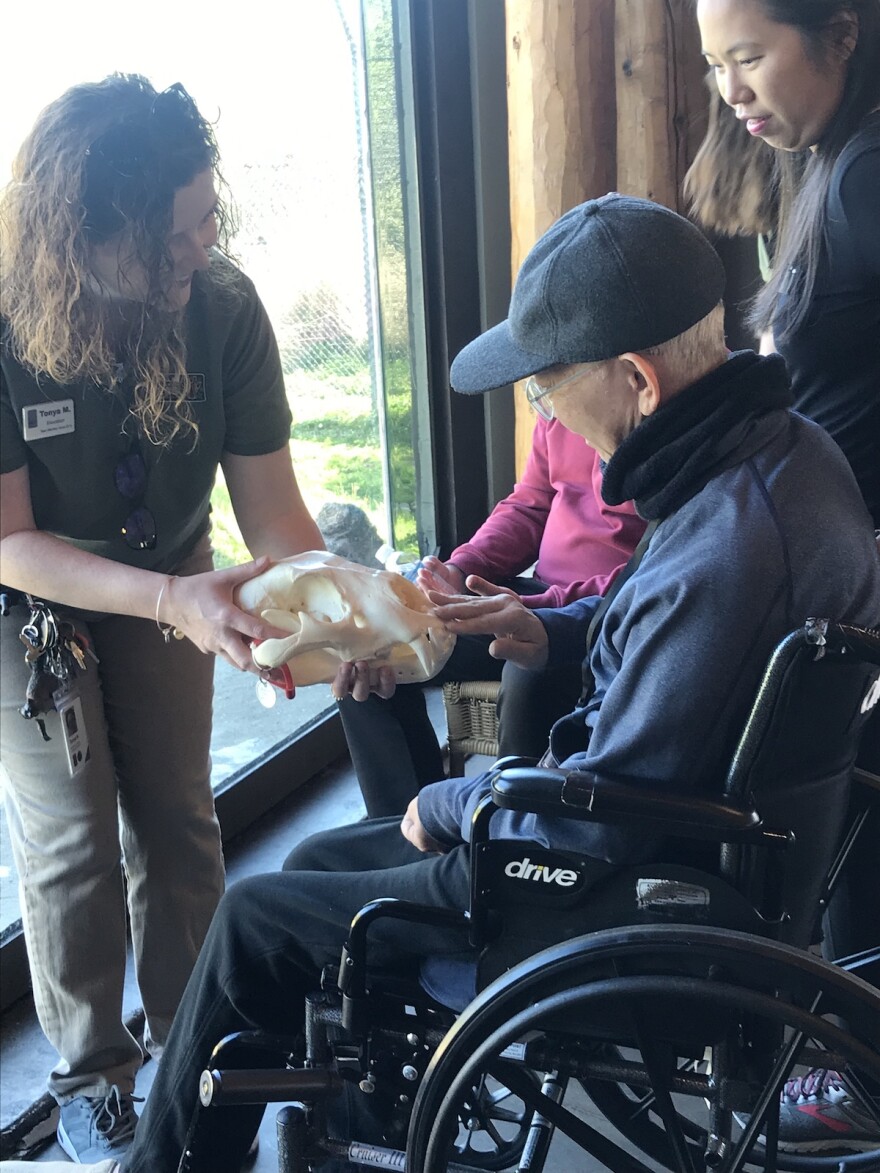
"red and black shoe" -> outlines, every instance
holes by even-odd
[[[853,1092],[840,1072],[818,1068],[786,1083],[780,1097],[779,1149],[786,1152],[802,1153],[819,1152],[858,1152],[880,1150],[880,1107],[869,1104]]]

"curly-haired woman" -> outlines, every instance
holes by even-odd
[[[81,1164],[123,1153],[136,1125],[131,1095],[142,1050],[121,1021],[127,902],[149,1051],[158,1056],[224,883],[220,841],[209,782],[213,652],[242,670],[251,667],[246,640],[268,632],[233,604],[233,588],[275,559],[324,544],[300,497],[289,455],[290,419],[275,338],[254,286],[223,253],[228,221],[219,193],[218,151],[212,130],[180,84],[160,93],[141,76],[114,74],[97,83],[76,85],[43,110],[15,160],[12,181],[2,194],[2,466],[2,577],[15,606],[0,623],[2,643],[2,749],[7,817],[21,885],[22,911],[37,1010],[44,1032],[60,1056],[48,1083],[60,1106],[59,1142]],[[18,715],[31,675],[18,634],[30,615],[26,595],[51,603],[64,644],[79,654],[68,687],[43,700],[42,727]],[[208,502],[218,466],[222,467],[237,520],[255,563],[213,570]]]

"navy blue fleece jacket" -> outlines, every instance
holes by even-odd
[[[603,493],[611,504],[629,492],[643,517],[660,522],[639,567],[620,590],[605,615],[589,661],[596,687],[588,702],[555,724],[549,742],[555,759],[565,767],[678,788],[718,788],[771,651],[786,633],[813,615],[870,626],[880,625],[880,561],[870,519],[846,459],[823,429],[786,408],[788,389],[782,359],[743,352],[668,402],[629,436],[607,464]],[[492,836],[520,837],[619,863],[649,857],[657,843],[647,832],[500,811],[493,819]],[[466,841],[473,811],[490,784],[485,776],[439,782],[421,790],[417,809],[427,831],[441,843]],[[551,665],[578,659],[597,600],[585,598],[561,609],[534,611],[547,628]]]

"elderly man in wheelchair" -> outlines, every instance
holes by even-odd
[[[880,1169],[880,993],[880,950],[831,965],[811,952],[821,912],[869,809],[876,762],[851,785],[863,726],[876,744],[880,662],[880,565],[870,522],[846,461],[821,429],[792,414],[783,360],[724,350],[720,261],[696,228],[659,205],[612,194],[571,210],[544,235],[522,265],[507,320],[466,347],[451,369],[456,390],[478,393],[529,376],[529,400],[587,439],[607,461],[602,495],[611,503],[632,499],[651,524],[611,595],[551,612],[529,612],[505,592],[470,579],[471,596],[434,601],[449,629],[494,634],[494,651],[530,669],[585,656],[583,700],[554,730],[541,767],[503,761],[481,777],[441,781],[422,790],[403,820],[370,820],[312,837],[294,850],[283,873],[244,880],[224,897],[182,1003],[128,1156],[93,1167],[96,1173],[238,1173],[268,1103],[285,1103],[277,1118],[281,1173],[382,1168],[420,1173],[468,1169],[657,1171]],[[393,687],[387,675],[359,663],[341,668],[335,687],[359,697]]]

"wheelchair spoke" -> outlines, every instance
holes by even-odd
[[[612,1141],[588,1125],[570,1111],[535,1088],[525,1071],[515,1071],[506,1076],[513,1089],[526,1103],[587,1152],[591,1152],[605,1162],[612,1162],[606,1166],[618,1173],[652,1173],[642,1163],[622,1150]]]
[[[633,1101],[634,1109],[630,1118],[635,1121],[641,1116],[652,1110],[656,1101],[656,1098],[653,1092],[649,1092],[640,1099]]]
[[[634,1088],[630,1088],[631,1096],[626,1102],[629,1106],[628,1120],[634,1123],[651,1112],[656,1110],[656,1096],[653,1090],[640,1094]],[[698,1065],[692,1060],[686,1060],[677,1068],[678,1073],[687,1073],[696,1070]]]
[[[493,1170],[508,1168],[518,1159],[528,1134],[531,1111],[510,1088],[507,1078],[508,1064],[501,1063],[497,1071],[484,1073],[477,1082],[463,1097],[458,1111],[459,1133],[452,1146],[456,1156],[477,1168]]]
[[[511,1090],[502,1083],[493,1091],[488,1088],[488,1076],[484,1075],[481,1079],[477,1092],[475,1108],[486,1119],[490,1118],[499,1121],[520,1124],[523,1119],[523,1112],[510,1107],[504,1108],[504,1101],[511,1099]],[[479,1108],[481,1104],[488,1105],[488,1110]]]
[[[643,1015],[635,1013],[637,1039],[654,1092],[654,1109],[662,1119],[673,1156],[681,1173],[697,1173],[694,1161],[694,1155],[682,1130],[678,1114],[673,1103],[669,1088],[669,1065],[677,1066],[669,1048],[661,1045],[646,1031]]]

